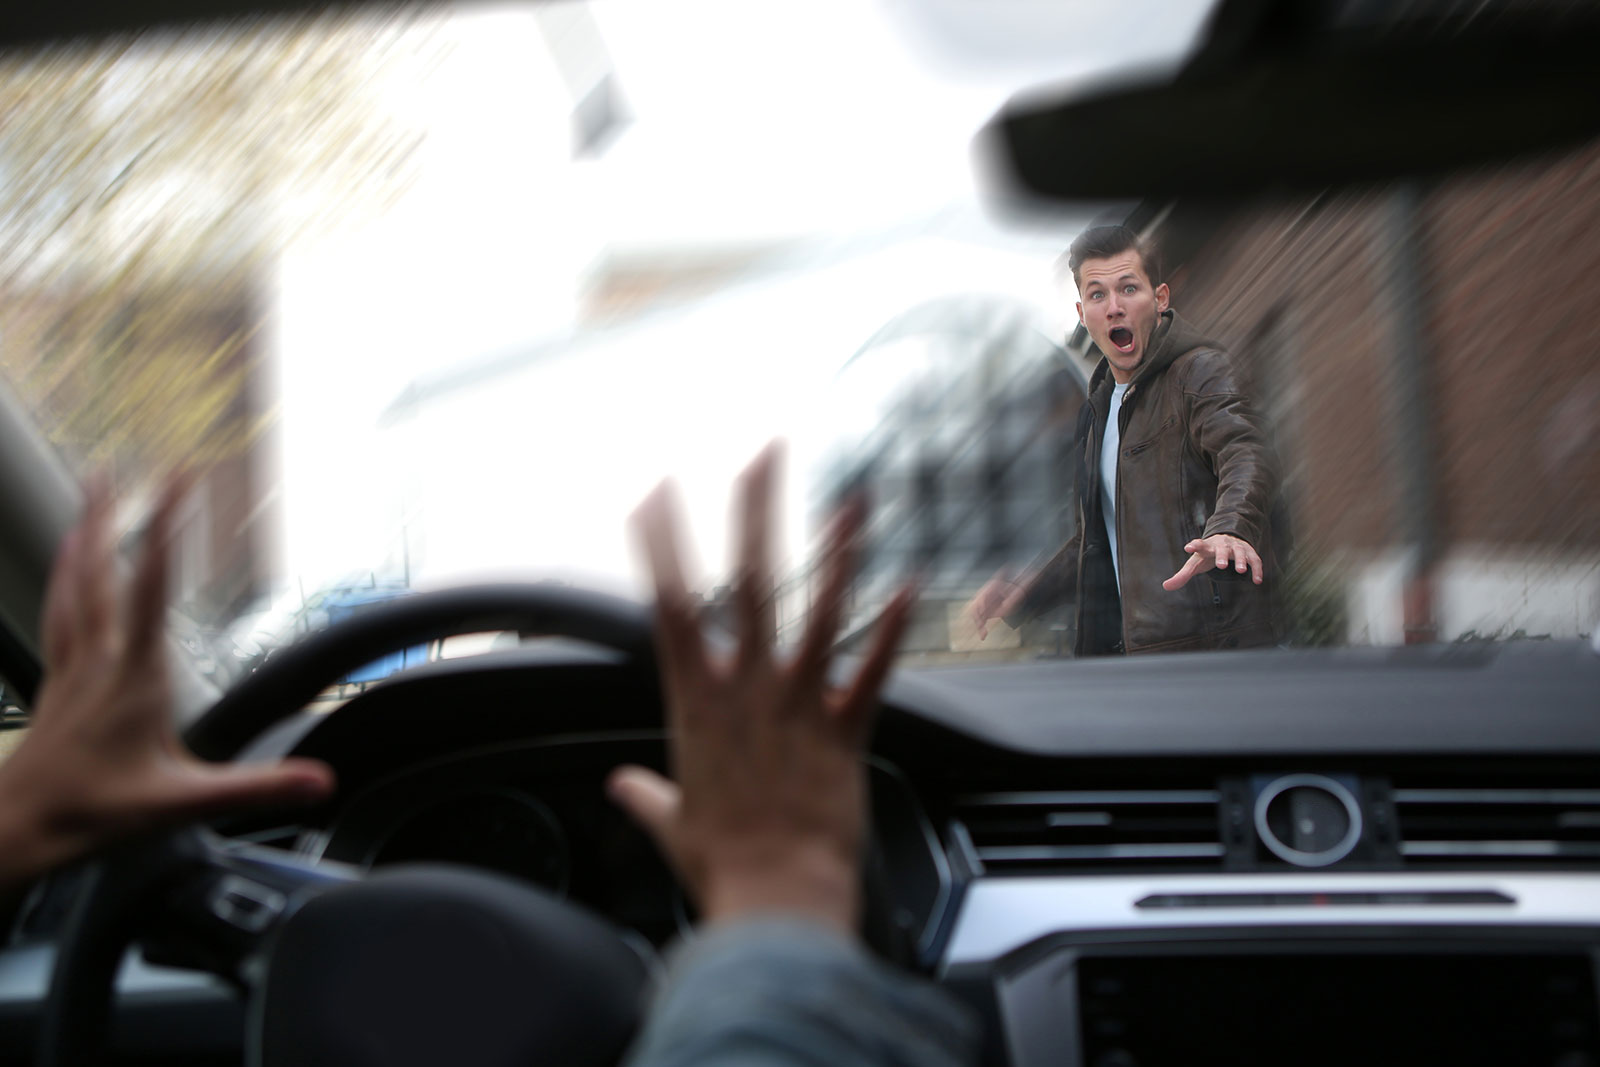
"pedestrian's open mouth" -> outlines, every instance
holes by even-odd
[[[1111,329],[1108,336],[1112,344],[1122,352],[1126,353],[1131,352],[1134,346],[1134,338],[1130,328],[1119,326]]]

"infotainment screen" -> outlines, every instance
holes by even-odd
[[[1238,1067],[1422,1065],[1560,1065],[1566,1067],[1600,1064],[1600,1038],[1593,959],[1580,954],[1437,954],[1122,956],[1081,957],[1076,967],[1083,1067],[1190,1067],[1209,1063]]]

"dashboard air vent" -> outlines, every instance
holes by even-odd
[[[952,833],[960,846],[988,874],[1031,873],[1053,870],[1147,868],[1218,869],[1225,855],[1218,819],[1219,793],[1211,789],[1143,789],[1139,790],[1028,791],[969,794],[955,799]]]
[[[1395,788],[1392,794],[1400,836],[1399,849],[1408,866],[1470,863],[1481,866],[1486,862],[1573,867],[1600,866],[1600,789],[1572,788]]]

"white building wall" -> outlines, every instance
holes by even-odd
[[[1487,638],[1505,638],[1517,634],[1568,638],[1592,634],[1600,617],[1600,557],[1577,558],[1519,557],[1485,547],[1454,552],[1440,569],[1436,604],[1442,638],[1453,640],[1468,633]]]
[[[1464,639],[1508,639],[1520,636],[1565,639],[1593,636],[1600,621],[1600,556],[1556,556],[1509,551],[1488,546],[1466,546],[1450,552],[1435,572],[1434,609],[1438,640],[1448,642]],[[1388,552],[1356,569],[1347,589],[1348,642],[1361,645],[1393,645],[1403,643],[1402,591],[1407,559],[1403,552]]]

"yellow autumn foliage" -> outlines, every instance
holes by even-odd
[[[269,313],[265,285],[279,256],[297,240],[368,218],[391,203],[411,179],[410,161],[423,133],[392,108],[390,88],[422,78],[438,59],[437,16],[398,8],[246,22],[50,47],[0,57],[0,369],[73,464],[107,466],[128,482],[180,463],[204,464],[239,455],[270,425],[273,414],[262,336]]]

